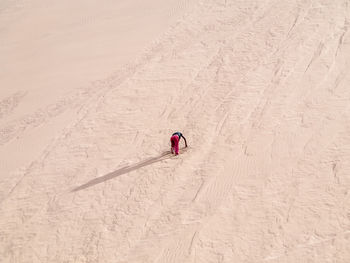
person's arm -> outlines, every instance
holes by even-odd
[[[186,138],[182,135],[183,140],[184,138],[185,143],[185,147],[187,147],[187,143]]]

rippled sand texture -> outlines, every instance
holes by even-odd
[[[39,1],[3,1],[0,16],[0,56],[5,57],[0,63],[6,69],[1,73],[0,130],[0,262],[308,262],[350,262],[350,0],[243,1],[235,0],[151,1],[107,2],[87,1],[91,5],[82,11],[76,1],[51,2],[54,7]],[[22,14],[29,15],[42,9],[56,12],[57,17],[47,15],[52,23],[47,26],[22,24],[13,18]],[[169,152],[169,137],[176,129],[183,132],[190,146],[175,158]],[[89,15],[73,23],[76,12]],[[22,37],[16,26],[28,28]]]

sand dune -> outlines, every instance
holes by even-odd
[[[350,2],[346,0],[266,1],[213,0],[167,1],[74,1],[3,1],[0,5],[0,55],[1,59],[0,86],[0,257],[2,262],[348,262],[350,258],[350,69]],[[189,142],[189,148],[181,149],[181,154],[175,157],[169,154],[169,136],[176,130],[182,131]]]

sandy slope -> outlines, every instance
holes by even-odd
[[[1,59],[0,82],[0,123],[1,127],[0,144],[5,146],[0,149],[0,154],[4,159],[1,168],[6,174],[20,166],[27,165],[41,154],[56,136],[61,134],[68,123],[75,123],[77,119],[77,108],[95,101],[92,97],[101,95],[108,87],[103,83],[107,79],[116,78],[115,72],[137,59],[162,33],[180,17],[183,9],[189,6],[188,0],[152,0],[148,1],[132,0],[104,1],[102,5],[98,0],[59,1],[35,0],[4,1],[0,2],[0,55]],[[24,150],[20,153],[16,150],[20,147]]]
[[[77,93],[66,95],[53,92],[63,98],[47,106],[46,111],[35,111],[35,101],[28,100],[25,106],[21,106],[23,93],[8,93],[12,88],[2,89],[0,136],[2,162],[0,188],[0,254],[3,262],[349,262],[350,258],[350,74],[350,0],[281,1],[273,0],[247,1],[199,0],[170,9],[185,14],[157,31],[167,30],[137,61],[110,75],[120,50],[107,54],[109,62],[95,75],[81,69],[78,78],[98,76],[104,72],[106,77],[90,86],[76,87]],[[167,153],[169,136],[174,129],[183,131],[191,146],[178,157],[172,157]],[[17,156],[7,154],[21,151],[18,139],[27,147],[22,156],[31,163],[23,167],[16,166]],[[28,145],[42,133],[46,136],[36,157]],[[84,62],[75,57],[66,56],[61,59],[69,68]],[[20,114],[20,107],[33,107],[33,114],[26,116]],[[97,48],[95,56],[85,59],[103,63]],[[120,21],[104,21],[101,28],[108,28]],[[60,79],[60,85],[71,85],[69,77]],[[153,19],[166,19],[154,12]],[[144,27],[140,25],[137,32],[144,33]],[[100,13],[110,12],[110,8],[102,9]],[[129,48],[132,55],[139,48]],[[134,56],[126,56],[125,61],[131,61]],[[142,45],[149,43],[145,35]],[[68,24],[62,31],[70,31]],[[1,54],[6,54],[6,43]]]

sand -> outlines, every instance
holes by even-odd
[[[48,1],[4,0],[0,5],[0,262],[321,262],[350,262],[350,0],[263,1],[211,0]],[[179,157],[169,154],[169,137],[174,131],[181,131],[186,137],[190,147],[181,149]]]

